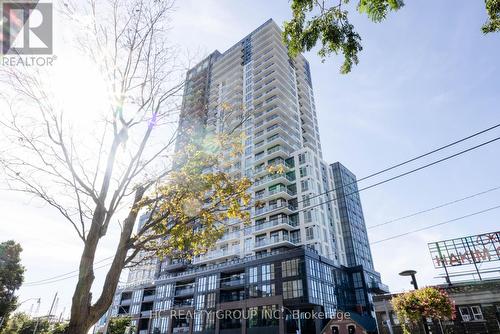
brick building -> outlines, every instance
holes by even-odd
[[[431,332],[435,334],[453,333],[458,334],[500,334],[500,279],[490,279],[492,280],[475,281],[455,283],[451,285],[439,285],[438,288],[442,288],[447,292],[455,303],[456,307],[456,319],[452,321],[438,321],[428,322]],[[393,295],[387,294],[374,297],[374,302],[379,333],[382,334],[402,334],[403,332],[399,322],[392,309],[390,301]],[[424,329],[420,327],[411,329],[411,334],[424,334]]]

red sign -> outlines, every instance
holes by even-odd
[[[429,250],[433,260],[435,268],[439,268],[466,265],[470,265],[476,263],[497,261],[500,260],[500,231],[496,232],[488,233],[472,236],[470,236],[430,243],[428,244]]]

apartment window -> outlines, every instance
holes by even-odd
[[[481,308],[478,304],[473,306],[460,306],[459,309],[460,314],[464,322],[473,321],[483,320],[484,319]]]
[[[211,290],[215,290],[216,288],[217,275],[212,275],[208,277],[208,286],[207,290],[209,291]]]
[[[257,271],[257,267],[253,267],[249,268],[249,283],[256,283],[257,281],[258,276]]]
[[[276,295],[275,294],[275,284],[264,284],[261,286],[262,296],[263,297],[267,297]]]
[[[302,180],[301,183],[301,188],[302,192],[304,192],[308,190],[309,188],[309,180]]]
[[[144,291],[140,290],[137,290],[133,292],[133,296],[132,301],[135,303],[137,303],[141,301],[142,297],[142,292]]]
[[[194,320],[194,325],[193,330],[196,332],[202,331],[203,330],[202,323],[202,313],[195,313]]]
[[[306,210],[308,211],[304,211],[304,220],[306,223],[311,222],[312,222],[313,210]]]
[[[274,279],[274,264],[269,264],[261,266],[261,275],[262,281],[268,281],[272,279]]]
[[[302,196],[302,204],[304,208],[309,207],[310,205],[310,200],[309,195],[306,195]]]
[[[282,276],[283,278],[288,277],[295,276],[299,275],[299,259],[291,259],[293,260],[283,261],[282,264]]]
[[[249,297],[254,298],[260,297],[259,296],[258,292],[259,290],[259,286],[257,285],[250,285],[249,288]]]
[[[247,327],[250,328],[257,327],[258,325],[259,316],[258,315],[258,308],[256,307],[251,307],[253,308],[249,308],[248,311],[249,318],[247,322]]]
[[[154,333],[156,329],[158,331],[156,332],[163,334],[163,333],[167,333],[168,324],[169,318],[167,317],[161,317],[159,318],[154,318],[152,328],[153,326],[153,331]]]
[[[306,153],[301,153],[301,155],[300,153],[298,157],[299,159],[299,164],[301,165],[306,163],[308,159],[307,158]]]
[[[307,227],[306,230],[306,240],[310,240],[314,239],[314,228],[312,227]]]
[[[207,314],[205,329],[208,330],[216,329],[215,328],[215,312],[211,312]]]
[[[205,295],[199,295],[196,297],[196,301],[195,305],[196,309],[201,310],[199,309],[204,309],[205,305]]]
[[[283,282],[283,298],[286,299],[302,297],[303,295],[303,291],[302,280],[292,280],[294,281],[289,281]]]
[[[132,305],[131,312],[129,313],[133,314],[137,314],[140,313],[140,309],[141,305],[139,304],[134,304],[136,305]]]
[[[215,291],[214,293],[210,293],[206,295],[206,308],[210,309],[211,308],[215,308],[216,296]]]
[[[320,291],[319,282],[318,282],[315,280],[310,280],[311,286],[311,297],[314,299],[318,299],[321,293]]]
[[[252,238],[247,238],[246,240],[245,238],[244,246],[245,252],[250,252],[252,249]]]
[[[304,167],[300,167],[299,172],[300,172],[300,176],[301,178],[306,176],[308,175],[307,168],[306,166],[302,166]]]
[[[275,305],[266,305],[262,307],[261,326],[264,327],[274,326],[278,326],[278,320],[276,316],[277,306]]]

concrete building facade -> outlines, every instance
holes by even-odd
[[[281,31],[274,21],[269,20],[223,53],[215,51],[187,73],[179,127],[178,150],[194,135],[201,138],[226,131],[229,126],[235,136],[242,135],[243,154],[230,158],[226,173],[250,178],[253,182],[250,192],[256,204],[251,212],[252,222],[249,227],[238,221],[227,222],[227,231],[210,251],[191,260],[169,259],[158,261],[153,281],[130,285],[118,291],[109,316],[131,316],[136,333],[202,333],[295,333],[299,329],[304,333],[320,333],[329,319],[310,319],[307,315],[317,312],[329,315],[352,310],[362,321],[374,323],[371,294],[387,291],[374,269],[368,245],[363,243],[363,261],[351,261],[345,247],[355,248],[360,239],[345,237],[349,222],[341,220],[334,169],[323,160],[309,64],[302,55],[290,59],[282,42]],[[227,310],[250,313],[250,318],[218,317],[219,312]],[[262,316],[278,310],[279,317]],[[279,166],[280,173],[271,172]]]

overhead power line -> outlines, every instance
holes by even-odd
[[[55,279],[67,276],[79,272],[79,269],[55,276],[48,278],[40,280],[29,282],[27,282],[22,285],[27,286],[34,284],[36,284],[47,281],[51,281]],[[105,261],[113,258],[113,256],[109,256],[111,257],[104,258],[94,263],[94,265],[97,264],[101,263]],[[68,278],[71,278],[75,276],[72,276]]]
[[[482,143],[448,156],[411,170],[397,175],[381,181],[362,188],[350,193],[344,196],[348,196],[360,193],[362,191],[367,190],[400,178],[424,169],[438,164],[442,162],[446,161],[458,156],[474,150],[494,142],[500,140],[500,136],[490,140]],[[317,206],[332,202],[337,200],[337,198],[333,198],[307,207],[296,211],[298,212],[310,209]]]
[[[451,201],[426,209],[407,215],[386,221],[387,222],[380,223],[375,225],[367,226],[367,229],[371,229],[383,226],[404,220],[410,218],[441,208],[454,204],[482,195],[489,193],[496,190],[500,189],[500,186],[493,188],[464,197]]]
[[[500,208],[500,204],[496,206],[492,207],[466,215],[460,217],[434,224],[430,225],[410,231],[399,234],[394,235],[390,237],[378,240],[371,243],[369,244],[372,245],[377,244],[405,236],[415,233],[430,229],[435,227],[444,225],[453,222],[474,216],[491,211],[495,210]]]
[[[38,281],[28,283],[22,285],[28,287],[51,284],[58,282],[77,277],[80,275],[78,273],[70,276],[67,276],[67,274],[63,275],[54,276],[54,277]],[[108,263],[107,263],[100,266],[94,267],[94,271],[111,265],[112,262]],[[75,272],[73,271],[74,272],[69,272],[71,273]]]
[[[391,181],[413,173],[448,160],[463,154],[479,148],[494,142],[500,140],[500,136],[493,139],[482,143],[448,156],[425,165],[376,183],[357,190],[344,196],[353,195],[365,190],[378,186]],[[369,175],[349,184],[342,186],[344,188],[350,185],[375,176],[417,160],[421,158],[432,154],[467,140],[494,129],[500,127],[500,123],[484,130],[475,133],[471,135],[458,140],[413,158],[384,169],[378,172]],[[58,281],[57,279],[63,280],[79,276],[75,275],[64,278],[63,277],[79,271],[77,270],[71,272],[53,277],[38,281],[30,282],[23,284],[26,286],[34,286],[38,284],[42,285],[44,282],[53,283]],[[296,213],[308,210],[315,207],[331,202],[337,201],[337,198],[332,198],[314,205],[309,206],[295,211]],[[335,188],[308,198],[309,200],[316,197],[327,194],[337,189]],[[271,214],[280,210],[279,208],[266,213],[267,214]],[[109,257],[96,262],[96,264],[112,258],[113,257]],[[238,225],[241,223],[228,224],[227,227]],[[305,200],[301,200],[296,203],[300,203]],[[105,267],[101,266],[94,269]]]
[[[440,147],[428,152],[415,157],[397,164],[377,172],[373,173],[358,180],[357,179],[357,183],[364,180],[381,174],[399,167],[415,161],[422,158],[438,152],[445,149],[475,137],[492,130],[500,127],[500,123],[495,125],[481,131],[475,133],[471,135],[455,141],[446,145]]]
[[[327,194],[336,190],[339,188],[344,188],[368,179],[379,175],[410,163],[438,152],[463,142],[500,127],[500,123],[483,130],[477,132],[473,134],[452,142],[443,146],[437,148],[425,153],[409,159],[386,168],[363,177],[345,185],[324,192],[310,197],[310,199]]]

